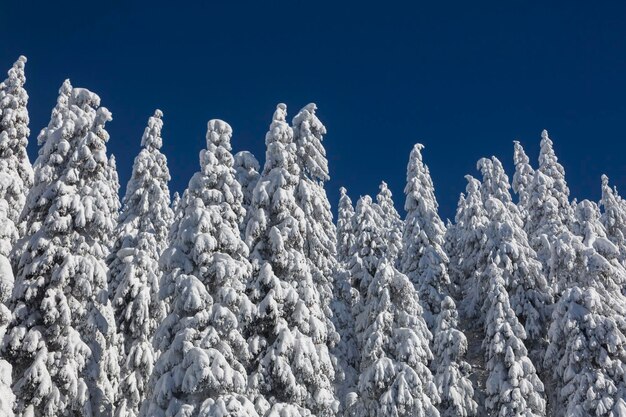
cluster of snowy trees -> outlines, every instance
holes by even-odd
[[[461,194],[454,222],[443,223],[421,143],[414,146],[408,160],[403,219],[394,206],[391,192],[384,181],[376,198],[362,195],[354,205],[342,187],[336,223],[324,187],[330,176],[323,141],[326,131],[312,103],[301,109],[289,123],[285,104],[278,104],[265,138],[266,152],[263,168],[250,152],[231,153],[232,128],[222,120],[210,120],[199,166],[182,195],[170,196],[167,160],[161,152],[163,115],[158,109],[149,117],[122,201],[114,157],[107,153],[109,111],[91,91],[63,82],[48,125],[38,134],[39,154],[32,167],[25,149],[30,135],[25,85],[25,57],[19,57],[0,86],[0,406],[1,416],[170,417],[317,417],[626,416],[626,202],[603,176],[601,202],[572,200],[550,137],[543,131],[538,165],[533,167],[519,142],[514,143],[515,172],[511,182],[498,158],[482,158],[477,165],[481,180],[468,175],[466,192]]]

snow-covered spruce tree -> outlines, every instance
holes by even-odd
[[[553,141],[549,138],[547,130],[542,130],[541,139],[538,170],[548,177],[553,181],[550,190],[550,194],[558,201],[559,215],[563,224],[568,226],[573,214],[571,205],[569,201],[569,196],[570,192],[565,179],[565,171],[562,165],[559,163],[553,148]]]
[[[501,269],[495,263],[490,263],[483,272],[483,279],[490,283],[489,291],[483,307],[485,318],[485,337],[483,344],[485,355],[486,366],[489,373],[486,384],[486,395],[485,406],[490,415],[505,416],[546,416],[545,410],[544,387],[536,372],[535,367],[529,358],[523,340],[526,336],[523,326],[519,322],[510,305]]]
[[[322,142],[327,130],[316,115],[316,105],[312,102],[301,109],[292,121],[294,140],[296,147],[297,161],[300,171],[300,180],[295,192],[296,201],[303,212],[306,225],[303,245],[304,251],[312,276],[314,284],[318,289],[327,324],[327,342],[330,348],[337,343],[339,338],[332,321],[331,301],[333,297],[333,276],[337,267],[336,250],[337,246],[336,237],[336,231],[330,204],[324,188],[324,182],[330,179],[325,151]]]
[[[374,278],[364,299],[364,309],[357,318],[357,327],[361,361],[357,396],[349,406],[348,415],[373,417],[380,416],[425,416],[438,417],[439,413],[436,406],[439,402],[439,396],[428,364],[432,359],[429,343],[432,337],[422,317],[417,293],[409,279],[395,268],[386,257],[381,260]]]
[[[16,269],[17,275],[11,303],[14,307],[14,314],[3,343],[3,353],[13,365],[13,390],[17,398],[16,409],[17,415],[66,416],[110,416],[113,412],[113,400],[117,389],[118,361],[114,342],[116,332],[113,311],[108,301],[105,257],[109,248],[102,243],[114,230],[114,214],[110,210],[115,198],[111,185],[106,145],[109,136],[103,125],[112,118],[110,112],[100,105],[99,96],[85,89],[73,88],[68,79],[63,84],[49,124],[40,134],[38,140],[42,146],[36,163],[34,184],[28,196],[25,209],[28,235]]]
[[[517,206],[512,203],[507,175],[498,159],[494,157],[490,160],[483,158],[477,163],[483,174],[482,195],[488,220],[486,231],[487,237],[484,249],[487,257],[501,269],[503,279],[510,298],[511,307],[524,327],[529,340],[534,344],[542,339],[546,332],[550,314],[549,307],[553,302],[551,290],[542,271],[541,263],[536,260],[536,254],[530,245],[523,227],[523,221]],[[489,282],[483,282],[472,295],[479,297],[473,302],[474,306],[483,301],[489,286]]]
[[[553,321],[548,334],[550,343],[545,356],[545,367],[552,370],[556,396],[554,412],[556,416],[582,415],[619,416],[626,412],[626,383],[623,378],[626,373],[626,322],[623,318],[626,314],[626,299],[622,293],[626,275],[622,266],[613,255],[618,250],[605,238],[594,234],[595,227],[590,227],[584,239],[584,249],[578,249],[581,260],[576,267],[580,270],[574,282],[561,282],[560,286],[565,288],[553,314]],[[577,222],[597,223],[594,204],[583,200],[577,210]]]
[[[0,342],[5,337],[7,327],[11,319],[11,310],[5,305],[10,298],[14,280],[12,269],[9,261],[7,257],[0,254]],[[15,401],[15,396],[12,391],[11,387],[12,383],[12,367],[10,363],[0,356],[0,415],[7,417],[14,417],[13,409]],[[6,201],[0,199],[0,204],[6,204]],[[5,212],[0,212],[1,217]]]
[[[247,394],[247,375],[245,367],[251,358],[243,332],[254,314],[254,307],[245,294],[245,285],[252,270],[247,259],[248,250],[239,233],[239,224],[245,213],[241,188],[235,177],[230,141],[232,133],[231,126],[220,120],[210,120],[206,138],[207,148],[200,153],[200,170],[193,175],[180,203],[179,210],[180,216],[173,224],[170,236],[171,242],[161,257],[163,276],[160,288],[161,298],[170,304],[170,312],[155,333],[155,345],[161,352],[154,367],[149,398],[141,409],[141,415],[147,417],[184,416],[258,416]]]
[[[335,416],[338,406],[332,383],[335,372],[328,349],[328,331],[326,317],[318,289],[313,280],[305,254],[304,240],[307,224],[303,211],[296,202],[295,193],[300,177],[292,129],[286,122],[286,105],[278,104],[266,138],[266,161],[261,177],[254,190],[250,220],[247,225],[246,240],[250,248],[254,273],[247,292],[259,310],[250,328],[250,341],[253,357],[250,369],[251,388],[258,394],[257,409],[267,417],[315,415],[319,417]]]
[[[352,228],[353,224],[354,208],[351,200],[347,193],[347,191],[344,187],[340,187],[340,198],[338,206],[337,231],[337,260],[342,263],[347,263],[352,252],[350,252],[355,240],[354,232]]]
[[[118,333],[121,338],[120,366],[121,370],[118,397],[116,401],[116,417],[136,417],[146,393],[156,357],[152,344],[154,332],[165,316],[165,306],[159,299],[159,283],[161,276],[158,260],[165,246],[173,215],[169,206],[170,196],[167,183],[170,179],[166,158],[160,151],[161,146],[162,112],[158,109],[149,120],[141,141],[142,148],[134,162],[131,178],[126,188],[123,207],[115,234],[116,238],[109,260],[109,294],[114,311]]]
[[[399,257],[402,252],[402,234],[404,225],[402,220],[394,205],[391,192],[384,180],[379,187],[379,192],[376,198],[378,203],[374,206],[378,211],[383,223],[382,223],[385,235],[386,247],[386,253],[389,258],[394,264],[398,263]]]
[[[626,265],[626,203],[619,194],[616,188],[612,189],[609,185],[609,180],[606,175],[602,175],[602,197],[600,201],[600,205],[602,209],[601,221],[605,229],[607,237],[618,247],[620,254],[620,260]]]
[[[242,205],[246,210],[246,215],[240,225],[240,230],[244,239],[247,222],[251,212],[249,208],[251,204],[253,195],[253,191],[260,177],[260,166],[258,161],[252,153],[248,151],[240,151],[234,155],[234,165],[236,180],[240,183],[243,195]]]
[[[443,248],[444,244],[446,229],[438,214],[438,205],[434,192],[434,187],[428,168],[423,162],[421,152],[424,146],[416,143],[411,153],[407,169],[407,183],[404,191],[406,196],[405,204],[406,216],[404,223],[401,263],[402,272],[407,275],[418,291],[423,310],[424,318],[430,330],[434,330],[437,315],[444,297],[449,293],[450,281],[448,274],[448,266],[449,260]]]
[[[434,333],[433,350],[434,357],[435,381],[441,401],[439,407],[442,417],[464,417],[476,415],[478,404],[473,400],[474,391],[472,383],[469,378],[471,371],[471,366],[463,360],[468,348],[467,340],[462,331],[458,330],[458,313],[454,302],[451,297],[446,296],[441,304]]]
[[[447,245],[450,249],[449,253],[450,259],[450,269],[451,279],[460,292],[460,299],[474,300],[474,302],[465,302],[459,306],[462,313],[471,318],[479,317],[480,306],[476,305],[475,301],[479,299],[474,293],[479,289],[480,278],[477,272],[485,267],[486,263],[484,247],[487,239],[486,230],[488,220],[482,200],[480,189],[480,182],[468,174],[466,178],[468,182],[465,196],[460,198],[456,214],[456,221],[451,233],[446,234]]]
[[[519,141],[514,141],[514,156],[515,172],[513,177],[512,186],[513,190],[518,196],[518,207],[523,219],[526,219],[529,202],[529,191],[534,175],[534,170],[530,164],[530,161]]]
[[[7,216],[0,225],[1,232],[0,241],[0,254],[8,256],[12,246],[19,237],[23,236],[25,228],[20,216],[26,200],[26,196],[33,183],[33,172],[26,149],[30,132],[28,127],[29,117],[27,109],[28,95],[24,87],[26,79],[24,70],[26,58],[21,55],[8,72],[8,77],[0,85],[0,199],[7,202]]]

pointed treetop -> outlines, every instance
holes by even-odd
[[[339,191],[340,191],[340,196],[342,197],[347,195],[347,190],[346,188],[342,186]]]
[[[232,134],[232,129],[230,125],[224,121],[217,119],[213,119],[208,122],[207,127],[207,132],[206,137],[207,143],[207,147],[210,148],[213,146],[217,147],[221,146],[231,151],[231,146],[230,141]]]
[[[276,109],[273,115],[273,121],[285,122],[286,120],[287,112],[287,108],[286,104],[282,103],[279,103],[276,107]]]
[[[514,142],[513,140],[514,146],[514,162],[516,165],[521,163],[528,164],[530,161],[523,147],[519,141],[515,140]]]
[[[146,127],[141,141],[141,145],[147,148],[160,149],[162,146],[162,141],[161,132],[163,125],[163,123],[161,119],[163,115],[162,111],[157,109],[155,111],[153,116],[149,118],[148,123]]]
[[[603,174],[602,174],[601,178],[602,186],[604,187],[608,187],[609,183],[609,179],[607,175]]]

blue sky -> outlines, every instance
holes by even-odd
[[[400,210],[408,155],[415,142],[425,143],[424,157],[431,169],[443,217],[453,216],[459,193],[465,189],[465,173],[477,174],[474,163],[482,156],[497,155],[512,176],[512,140],[520,139],[535,164],[541,131],[548,128],[574,197],[599,199],[602,172],[626,194],[626,24],[626,2],[587,2],[491,1],[475,2],[377,2],[275,1],[171,2],[161,1],[53,2],[0,0],[0,64],[3,74],[21,53],[26,55],[31,129],[31,157],[36,156],[36,134],[46,125],[63,79],[98,93],[115,118],[107,125],[111,136],[108,149],[116,154],[122,183],[127,181],[147,118],[158,108],[164,111],[164,148],[172,174],[171,190],[182,190],[198,165],[198,153],[205,143],[206,121],[221,117],[234,127],[233,150],[248,149],[264,159],[264,136],[277,102],[286,102],[291,117],[308,102],[316,102],[328,132],[325,142],[332,176],[327,191],[334,207],[340,186],[346,186],[354,201],[361,194],[376,194],[380,180],[388,181]]]

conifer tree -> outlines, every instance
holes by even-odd
[[[351,249],[354,243],[355,239],[354,233],[352,228],[353,224],[354,208],[345,188],[341,186],[340,191],[340,198],[338,208],[337,231],[337,257],[339,262],[345,263],[349,260],[351,253]]]
[[[364,309],[357,318],[357,328],[361,358],[358,395],[349,410],[350,415],[363,416],[439,416],[436,406],[440,400],[428,364],[432,359],[432,354],[428,346],[432,337],[421,315],[421,309],[416,291],[407,277],[395,269],[389,260],[383,258],[370,285],[364,300]]]
[[[24,70],[27,59],[21,55],[8,72],[8,77],[0,85],[0,199],[7,202],[7,215],[0,227],[2,234],[0,238],[0,254],[8,256],[11,247],[19,237],[24,236],[25,226],[20,216],[25,204],[27,194],[33,183],[33,171],[27,153],[28,137],[30,133],[29,126],[29,115],[27,110],[28,96],[24,86],[26,80]]]
[[[243,195],[242,205],[246,210],[246,215],[241,223],[240,228],[243,238],[245,238],[245,232],[247,223],[251,211],[249,210],[253,196],[253,191],[260,177],[260,166],[258,161],[252,153],[247,151],[240,151],[234,155],[234,167],[237,181],[240,183]]]
[[[502,276],[502,272],[495,263],[490,263],[484,271],[483,279],[489,283],[489,292],[485,300],[483,309],[485,316],[485,338],[483,344],[485,352],[485,360],[489,374],[486,385],[486,395],[485,406],[490,415],[507,416],[545,416],[545,410],[544,387],[536,372],[535,368],[528,356],[523,340],[526,336],[523,326],[519,322],[509,303],[509,299]]]
[[[607,176],[603,174],[602,179],[602,197],[600,203],[602,209],[601,222],[605,229],[607,237],[618,247],[620,254],[620,259],[624,265],[626,262],[626,203],[619,194],[616,188],[612,189],[609,185],[609,180]]]
[[[286,122],[286,105],[278,104],[266,140],[267,149],[265,166],[253,194],[250,220],[247,225],[246,240],[250,248],[254,273],[248,290],[251,300],[257,305],[258,313],[250,329],[254,332],[250,337],[253,359],[250,369],[251,388],[258,394],[257,409],[266,416],[302,416],[313,414],[319,417],[334,416],[338,408],[332,384],[334,370],[328,347],[328,335],[327,320],[318,287],[314,281],[305,255],[306,217],[297,203],[295,193],[301,178],[292,129]]]
[[[437,316],[436,328],[434,333],[433,350],[434,357],[435,381],[441,401],[440,408],[442,417],[464,417],[476,415],[478,404],[473,400],[474,392],[473,385],[469,378],[472,366],[463,360],[468,348],[467,340],[462,331],[458,330],[458,313],[454,301],[447,295],[441,303],[440,312]]]
[[[109,290],[122,347],[120,358],[121,378],[115,416],[124,417],[136,417],[146,393],[156,357],[151,341],[157,326],[165,317],[165,306],[159,299],[159,283],[161,276],[158,260],[167,242],[167,237],[173,216],[169,204],[170,196],[167,183],[170,179],[166,158],[160,151],[162,144],[162,112],[158,109],[149,120],[141,141],[142,149],[134,162],[131,178],[126,188],[123,208],[116,231],[116,239],[109,260]]]
[[[40,134],[38,140],[42,146],[35,167],[35,181],[26,203],[27,238],[16,269],[17,275],[11,302],[15,311],[3,344],[3,353],[13,365],[13,390],[17,396],[16,410],[19,415],[61,415],[110,416],[113,411],[113,401],[117,386],[118,360],[114,343],[115,325],[112,309],[108,301],[105,257],[109,249],[103,242],[114,232],[114,214],[110,210],[115,198],[109,179],[109,162],[106,153],[106,142],[110,138],[103,125],[112,118],[110,112],[100,105],[100,98],[88,90],[72,87],[68,79],[63,84],[49,124]]]
[[[399,257],[402,252],[402,232],[404,227],[403,222],[399,214],[395,208],[391,192],[384,180],[379,187],[379,192],[376,197],[377,203],[374,207],[378,210],[381,217],[387,249],[386,250],[387,255],[392,262],[397,263]]]
[[[200,170],[193,175],[180,203],[179,214],[171,229],[169,246],[160,258],[164,276],[160,288],[161,298],[171,305],[170,313],[157,330],[154,343],[162,352],[154,367],[150,399],[141,410],[141,415],[148,417],[183,416],[258,416],[248,395],[246,367],[251,359],[244,334],[254,315],[254,307],[245,294],[245,284],[249,279],[251,268],[247,259],[248,249],[239,234],[239,224],[245,213],[241,188],[235,177],[230,141],[233,129],[222,120],[210,120],[206,138],[207,148],[200,152]]]
[[[522,218],[526,219],[529,203],[529,193],[534,174],[534,170],[530,164],[530,161],[519,141],[514,141],[514,157],[515,171],[512,183],[512,188],[519,198],[518,205]]]
[[[9,260],[6,256],[0,254],[0,342],[5,337],[7,327],[11,319],[11,310],[5,305],[10,298],[14,280],[13,274]],[[15,402],[15,396],[11,388],[12,382],[12,367],[10,363],[0,355],[0,415],[7,417],[14,417],[13,409]],[[4,199],[0,202],[5,203]]]
[[[445,239],[446,229],[438,214],[438,205],[434,192],[434,188],[428,167],[423,163],[421,152],[423,145],[416,144],[411,153],[407,169],[407,183],[405,189],[406,199],[405,203],[406,217],[404,224],[401,264],[402,270],[409,278],[418,290],[419,298],[423,308],[424,318],[431,331],[435,328],[437,315],[444,297],[449,293],[450,279],[448,275],[448,266],[449,260],[443,248]]]
[[[330,179],[325,150],[322,143],[326,129],[315,113],[317,108],[314,103],[310,103],[300,110],[292,121],[294,140],[296,146],[297,162],[300,172],[300,179],[295,191],[296,201],[303,212],[305,222],[304,251],[314,283],[317,287],[327,323],[327,342],[330,348],[338,342],[338,335],[334,328],[332,320],[331,301],[333,297],[333,275],[337,267],[336,250],[337,246],[336,237],[336,231],[330,204],[324,188],[324,182]]]
[[[529,243],[523,227],[524,222],[517,206],[512,203],[507,175],[498,159],[494,157],[490,160],[482,158],[478,165],[483,174],[482,195],[489,223],[486,229],[487,239],[484,249],[486,257],[500,268],[505,287],[509,294],[511,307],[524,326],[529,339],[532,344],[541,340],[545,334],[549,317],[549,307],[552,303],[552,292],[543,274],[541,265],[536,259],[536,255]],[[472,303],[477,304],[483,300],[490,283],[483,282],[472,295],[479,297]]]
[[[599,233],[600,229],[595,204],[584,200],[577,207],[575,229],[585,228],[581,238],[576,237],[574,273],[562,277],[559,286],[562,290],[562,294],[553,314],[553,320],[548,334],[550,343],[545,356],[545,367],[552,370],[553,381],[556,395],[554,412],[556,416],[579,415],[618,416],[626,412],[626,384],[623,377],[626,373],[626,322],[622,319],[626,313],[626,300],[622,290],[626,281],[626,272],[617,258],[617,248]]]

